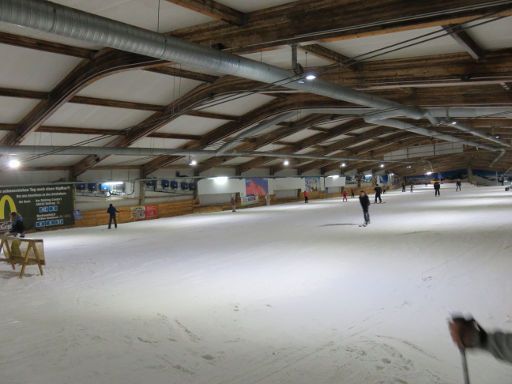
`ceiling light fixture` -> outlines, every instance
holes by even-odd
[[[341,164],[342,169],[343,168],[346,167],[346,163],[344,162],[342,163]]]
[[[289,166],[289,161],[290,160],[286,159],[283,161],[283,165],[285,166]]]
[[[8,163],[9,168],[13,169],[17,169],[21,166],[21,162],[17,159],[10,159]]]
[[[317,77],[314,73],[310,73],[308,74],[307,74],[305,78],[307,79],[305,80],[311,81],[315,80]]]

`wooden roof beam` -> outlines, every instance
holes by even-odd
[[[171,63],[166,63],[166,64],[159,66],[146,69],[146,71],[162,74],[170,76],[188,79],[209,83],[215,82],[219,77],[217,76],[195,72],[179,68],[173,67],[169,65]]]
[[[361,70],[362,66],[348,57],[341,54],[318,44],[311,44],[307,45],[302,45],[298,47],[307,52],[331,61],[344,67],[352,70],[357,71]]]
[[[464,29],[461,25],[449,25],[447,26],[443,26],[443,29],[468,53],[474,60],[478,61],[484,58],[485,52],[469,35]]]
[[[239,151],[253,151],[263,147],[269,144],[275,143],[280,139],[301,131],[305,129],[309,129],[310,125],[331,119],[329,115],[319,115],[313,114],[299,120],[287,124],[283,127],[279,127],[271,132],[261,135],[250,141],[240,145],[234,150]],[[203,172],[211,168],[221,165],[225,162],[223,157],[215,157],[207,160],[201,163],[198,172]]]
[[[129,69],[140,68],[153,64],[159,60],[142,56],[117,51],[107,50],[90,60],[84,60],[73,70],[30,112],[21,121],[18,125],[16,132],[10,133],[1,140],[2,145],[16,145],[20,143],[32,132],[47,120],[57,109],[76,95],[79,91],[92,82],[107,75]]]
[[[246,24],[247,18],[244,13],[220,3],[212,0],[167,0],[167,1],[191,10],[210,17],[217,20],[221,20],[227,23],[238,26],[242,26]]]
[[[194,42],[210,46],[215,45],[226,47],[230,52],[248,53],[281,46],[321,40],[326,41],[344,39],[351,39],[416,29],[453,24],[459,24],[493,13],[493,16],[512,14],[512,4],[500,5],[484,3],[480,0],[433,0],[429,1],[387,0],[384,5],[382,0],[349,1],[343,0],[318,0],[311,8],[311,2],[302,0],[248,13],[246,25],[241,29],[219,22],[214,22],[173,31],[172,35]]]
[[[230,77],[224,77],[212,84],[203,84],[198,86],[181,97],[171,103],[161,112],[157,112],[138,124],[128,129],[126,135],[115,139],[106,146],[126,147],[132,144],[138,140],[155,132],[160,128],[168,124],[197,105],[213,98],[216,93],[223,93],[234,92],[254,86],[254,82],[247,80]],[[100,158],[94,155],[90,155],[78,163],[73,166],[73,177],[76,177],[94,166],[106,157]],[[238,124],[238,121],[234,121],[230,124]],[[181,157],[177,156],[176,159]]]
[[[13,46],[21,47],[64,55],[85,59],[89,59],[93,57],[97,51],[95,50],[77,47],[64,44],[37,39],[29,37],[12,34],[4,32],[0,32],[0,43]]]

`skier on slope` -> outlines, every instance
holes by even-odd
[[[434,183],[435,196],[440,196],[440,185],[439,181],[436,180]]]
[[[376,187],[374,188],[375,192],[375,201],[374,201],[376,204],[378,199],[380,204],[381,202],[382,204],[382,200],[381,196],[382,192],[382,188],[378,185],[380,184],[376,184]]]
[[[406,192],[406,186],[405,182],[402,182],[402,192]]]
[[[363,191],[360,192],[359,200],[363,211],[364,221],[365,221],[363,225],[362,226],[366,227],[370,222],[370,218],[369,211],[370,201],[368,195]]]
[[[107,210],[107,212],[109,215],[109,220],[108,229],[111,229],[112,222],[114,222],[115,227],[117,230],[117,219],[116,215],[119,211],[112,205],[114,204],[110,204]]]
[[[456,191],[461,191],[461,180],[459,179],[457,179],[456,184]]]
[[[495,358],[512,363],[512,333],[507,333],[500,331],[496,331],[491,333],[486,332],[474,319],[455,318],[449,324],[449,329],[451,337],[455,344],[461,349],[477,349],[484,350],[492,354]]]
[[[308,191],[305,190],[303,193],[304,198],[304,202],[307,203],[309,202],[309,195]]]
[[[342,195],[342,201],[344,202],[348,202],[347,195],[348,197],[347,192],[346,190],[343,190]]]
[[[236,212],[236,196],[237,195],[233,194],[231,196],[230,202],[232,210],[232,212]]]

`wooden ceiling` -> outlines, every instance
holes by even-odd
[[[276,125],[261,135],[244,139],[237,146],[237,151],[257,151],[274,144],[274,152],[357,157],[375,162],[354,162],[345,170],[367,170],[378,165],[387,153],[412,146],[440,143],[438,139],[367,123],[357,116],[350,116],[340,120],[340,116],[316,113],[307,114],[307,109],[330,107],[349,108],[350,104],[310,94],[289,91],[278,87],[269,88],[250,80],[208,73],[156,59],[110,49],[96,49],[14,33],[10,30],[0,33],[0,46],[12,46],[79,59],[79,63],[51,89],[45,90],[10,87],[0,82],[0,105],[7,98],[37,101],[32,108],[17,122],[0,121],[0,135],[3,131],[2,145],[21,145],[35,132],[57,135],[73,144],[73,135],[89,135],[109,139],[105,146],[126,147],[135,145],[145,138],[179,141],[184,149],[205,149],[231,140],[233,135],[268,118],[287,111],[297,111],[297,118]],[[166,0],[174,7],[183,8],[208,17],[213,21],[167,32],[173,36],[233,53],[254,56],[255,53],[278,55],[292,44],[298,44],[301,52],[328,64],[313,68],[322,79],[410,105],[425,107],[512,107],[512,38],[498,49],[491,49],[477,42],[474,23],[508,25],[512,37],[512,6],[509,2],[466,0],[432,0],[424,3],[402,0],[301,0],[246,13],[213,0]],[[169,102],[146,102],[100,97],[84,96],[81,92],[93,84],[120,73],[130,74],[137,71],[188,80],[195,85]],[[339,42],[360,42],[362,47],[371,39],[383,48],[388,44],[387,37],[410,33],[432,33],[433,28],[451,40],[451,52],[437,54],[430,49],[420,56],[408,57],[402,44],[404,54],[392,57],[354,58],[335,48]],[[109,108],[118,111],[144,111],[146,117],[135,124],[120,129],[47,124],[66,105]],[[440,169],[453,169],[470,166],[503,171],[512,166],[512,155],[508,152],[497,163],[492,164],[496,154],[466,146],[463,153],[412,159],[419,163],[425,159]],[[499,138],[510,145],[512,141],[512,113],[459,120],[469,126]],[[69,169],[70,178],[76,178],[91,169],[134,168],[130,165],[103,166],[101,157],[90,155],[73,164],[41,166],[26,165],[38,170]],[[206,119],[219,121],[215,128],[199,135],[192,126],[188,132],[172,132],[173,123],[186,116],[197,118],[197,125]],[[255,168],[270,168],[272,173],[282,170],[273,157],[256,156],[235,166],[240,174]],[[331,161],[293,161],[291,165],[301,173],[316,170],[326,173],[339,171],[339,164]],[[144,178],[161,168],[172,167],[184,158],[177,156],[160,156],[139,166]],[[266,95],[269,101],[250,108],[248,113],[239,114],[236,100],[243,100],[248,94]],[[195,171],[199,174],[212,168],[225,167],[232,158],[217,157],[203,160]],[[425,127],[482,144],[486,142],[450,127],[429,127]],[[421,165],[410,168],[397,164],[393,170],[405,175],[420,172]],[[304,137],[291,142],[290,136],[303,132]],[[431,34],[430,47],[436,47],[435,34]],[[223,108],[211,108],[213,102]]]

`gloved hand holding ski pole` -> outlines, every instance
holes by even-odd
[[[466,348],[474,348],[482,345],[482,338],[485,337],[485,332],[472,317],[466,318],[462,316],[453,316],[449,324],[449,328],[452,339],[458,347],[461,354],[464,380],[465,384],[470,384],[466,353]]]

